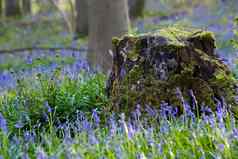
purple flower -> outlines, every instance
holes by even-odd
[[[223,144],[219,144],[218,147],[219,150],[223,152],[225,147],[225,145]]]
[[[33,60],[31,56],[27,56],[26,61],[27,64],[32,64]]]
[[[20,144],[20,141],[16,135],[14,135],[11,141],[13,143],[11,144],[18,145]]]
[[[162,117],[162,118],[166,119],[168,117],[175,117],[176,116],[178,112],[178,108],[176,107],[170,106],[168,103],[162,102],[160,106],[160,114]]]
[[[100,118],[95,108],[92,113],[92,117],[94,121],[96,126],[99,126],[100,122]]]
[[[147,132],[146,130],[145,132],[145,136],[147,140],[149,146],[153,146],[155,142],[154,141],[153,137],[154,129],[152,128],[148,128]]]
[[[82,130],[86,131],[90,131],[91,129],[91,125],[87,119],[84,119],[82,122]]]
[[[92,145],[99,144],[99,142],[97,138],[93,132],[90,132],[88,138],[90,144]]]
[[[24,134],[24,140],[27,142],[34,142],[35,138],[35,133],[32,133],[28,131],[25,131]]]
[[[48,157],[46,153],[45,153],[43,149],[39,149],[37,155],[37,159],[48,159]]]
[[[16,127],[14,128],[20,129],[24,127],[24,123],[23,123],[20,121],[18,121],[14,126]]]
[[[47,110],[48,113],[52,113],[52,109],[49,105],[48,101],[46,101],[44,105]]]
[[[182,93],[180,89],[181,88],[176,88],[176,95],[177,97],[181,102],[183,106],[184,111],[185,115],[186,113],[190,113],[191,111],[190,112],[190,107],[188,103],[186,102],[185,101]]]
[[[139,120],[139,119],[141,115],[140,104],[137,104],[136,107],[135,111],[132,113],[135,120]]]
[[[147,104],[145,110],[150,117],[156,117],[157,113],[158,113],[156,109],[154,109],[148,105]]]
[[[115,147],[116,158],[119,159],[123,159],[123,154],[122,149],[120,145],[119,145]]]
[[[22,157],[22,159],[29,159],[29,157],[27,153],[24,153]]]
[[[146,159],[146,157],[144,153],[142,152],[143,153],[139,153],[136,158],[137,159]]]
[[[124,78],[126,74],[126,71],[124,67],[122,67],[120,71],[120,78]]]
[[[189,95],[191,96],[192,100],[192,107],[194,111],[198,106],[198,103],[194,94],[192,90],[189,90]]]
[[[224,109],[222,108],[222,104],[219,100],[215,98],[215,100],[217,103],[217,109],[216,114],[218,122],[218,125],[220,129],[224,131],[225,127],[223,119],[224,117]]]
[[[211,114],[212,112],[211,108],[210,108],[207,106],[202,105],[201,108],[201,112],[204,114]]]
[[[159,142],[161,143],[157,144],[157,148],[160,155],[161,154],[163,153],[163,142]]]
[[[134,137],[132,136],[134,136],[136,132],[135,129],[131,123],[128,123],[127,130],[128,128],[128,138],[130,139]]]
[[[238,140],[238,129],[236,128],[234,128],[232,132],[232,136],[237,140]]]
[[[164,120],[161,124],[160,128],[160,132],[163,133],[167,133],[169,130],[168,122],[167,124]]]
[[[3,132],[6,133],[8,132],[7,123],[6,119],[5,119],[1,113],[0,114],[0,130],[1,128]]]
[[[216,120],[215,121],[215,117],[212,113],[212,115],[210,115],[208,119],[209,121],[210,126],[213,128],[215,128]]]
[[[116,134],[117,128],[117,123],[115,122],[114,115],[111,115],[110,119],[109,117],[109,132],[110,136],[114,136]]]

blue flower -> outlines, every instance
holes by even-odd
[[[37,155],[37,159],[48,159],[48,158],[47,154],[42,150],[44,149],[39,149]]]
[[[20,129],[24,127],[25,125],[25,124],[21,122],[23,121],[18,121],[14,126],[16,127],[14,128]]]
[[[49,105],[47,100],[44,105],[47,110],[48,113],[52,113],[52,109]]]
[[[0,130],[1,128],[3,132],[6,133],[8,132],[7,123],[6,119],[5,119],[1,113],[0,114]]]
[[[94,109],[92,113],[92,117],[94,121],[96,126],[99,126],[100,122],[100,118],[98,114],[96,109]]]

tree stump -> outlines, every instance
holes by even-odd
[[[147,105],[159,108],[162,102],[166,102],[173,106],[178,106],[180,113],[184,112],[182,103],[176,93],[177,88],[180,88],[182,95],[187,102],[192,102],[191,94],[189,92],[193,91],[199,106],[204,105],[208,106],[215,111],[218,101],[224,104],[225,98],[226,106],[230,107],[232,112],[237,113],[238,109],[236,100],[237,94],[237,82],[228,67],[219,59],[215,53],[215,40],[214,35],[210,32],[199,30],[188,29],[166,28],[153,33],[149,33],[141,35],[135,36],[126,35],[120,39],[113,39],[113,65],[111,73],[107,83],[107,92],[112,102],[113,109],[117,111],[128,112],[133,111],[138,103],[142,108]]]

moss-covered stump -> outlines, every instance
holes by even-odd
[[[134,109],[138,103],[142,107],[148,105],[155,107],[159,107],[162,102],[166,102],[174,106],[178,106],[181,113],[183,109],[182,103],[176,92],[179,87],[183,96],[189,103],[192,100],[191,91],[192,90],[200,106],[203,105],[209,106],[214,111],[218,101],[226,101],[226,105],[230,106],[232,112],[238,113],[238,109],[236,100],[237,92],[237,82],[234,78],[228,67],[219,60],[215,53],[215,40],[213,34],[210,32],[198,30],[184,30],[173,28],[166,28],[154,33],[150,33],[137,36],[126,35],[120,39],[113,39],[114,50],[113,67],[107,85],[107,92],[112,102],[113,109],[117,111],[129,112]]]

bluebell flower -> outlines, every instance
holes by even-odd
[[[37,159],[48,159],[48,157],[46,153],[45,153],[43,149],[39,149],[37,153],[37,157],[36,155]]]
[[[135,129],[131,123],[130,122],[126,125],[129,125],[127,126],[128,132],[128,138],[131,139],[132,139],[136,132]]]
[[[238,140],[238,129],[237,128],[233,128],[232,133],[233,138],[237,140]]]
[[[157,144],[157,148],[160,155],[161,154],[162,156],[163,152],[163,142],[161,140],[161,142]]]
[[[110,136],[114,136],[116,134],[117,128],[117,123],[116,123],[114,118],[114,114],[112,114],[109,119],[109,134]]]
[[[168,133],[169,129],[168,123],[164,122],[166,121],[164,119],[163,122],[159,123],[161,124],[160,127],[160,132],[166,134],[164,133]]]
[[[5,133],[9,132],[8,131],[7,122],[6,120],[0,112],[0,129]]]
[[[26,59],[26,63],[28,64],[32,64],[33,60],[31,56],[29,54]]]
[[[12,141],[12,144],[17,145],[21,144],[20,143],[20,142],[19,138],[15,135],[12,137],[11,143]]]
[[[47,110],[48,113],[52,113],[52,109],[49,105],[48,101],[46,101],[44,105]]]
[[[32,133],[28,131],[25,131],[23,137],[24,135],[24,140],[27,142],[34,142],[35,138],[35,133],[34,132]]]
[[[98,114],[96,109],[94,109],[92,113],[92,117],[94,121],[96,126],[99,126],[100,122],[100,118]]]
[[[82,124],[82,129],[83,131],[87,131],[87,132],[91,130],[92,127],[90,123],[87,119],[85,119],[81,122]]]
[[[89,143],[92,145],[99,144],[99,142],[97,138],[93,132],[90,132],[88,136]]]
[[[16,129],[17,128],[20,129],[24,127],[26,125],[21,121],[16,121],[18,122],[14,125]]]
[[[147,104],[145,110],[150,117],[156,117],[158,113],[156,109],[154,109],[148,105]]]
[[[26,152],[22,155],[22,159],[30,159],[27,153]]]
[[[212,112],[211,108],[207,106],[203,105],[202,104],[201,109],[202,114],[211,114]]]
[[[138,154],[137,155],[136,159],[147,159],[147,158],[143,152]]]
[[[224,151],[225,145],[223,144],[219,144],[218,147],[218,148],[222,153]]]
[[[123,153],[122,149],[120,145],[119,145],[115,147],[115,151],[116,157],[118,159],[124,159],[123,154]]]
[[[134,112],[132,112],[132,114],[135,120],[139,120],[139,119],[141,115],[141,111],[140,108],[141,110],[140,106],[141,107],[139,103],[138,105],[137,103],[136,108]]]
[[[193,90],[189,90],[189,94],[192,99],[191,102],[192,100],[192,106],[193,110],[197,110],[196,109],[198,106],[198,101],[197,101],[195,96],[193,92]]]

